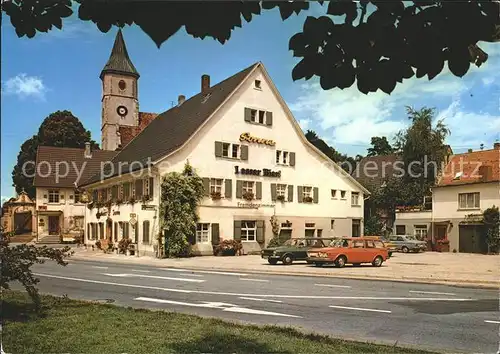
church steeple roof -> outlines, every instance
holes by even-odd
[[[101,80],[105,73],[115,73],[128,75],[133,76],[138,79],[140,75],[132,63],[129,57],[123,37],[121,29],[119,29],[115,39],[111,54],[108,61],[104,67],[100,76]]]

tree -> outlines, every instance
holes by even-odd
[[[12,174],[13,184],[18,194],[24,189],[31,198],[35,198],[35,188],[33,184],[36,156],[38,146],[49,146],[79,148],[84,148],[86,142],[90,142],[93,149],[100,149],[95,141],[91,140],[91,135],[90,131],[86,130],[78,118],[73,115],[70,111],[65,110],[55,112],[46,117],[38,129],[38,133],[23,143],[17,158],[17,163],[14,167]]]
[[[493,206],[487,209],[483,213],[483,222],[486,227],[486,231],[488,248],[488,253],[498,253],[500,250],[500,214],[499,207]]]
[[[442,71],[446,62],[451,72],[460,77],[466,74],[472,62],[479,68],[489,57],[478,45],[479,41],[500,42],[500,26],[498,22],[500,6],[495,0],[443,1],[378,1],[332,0],[327,3],[325,16],[318,17],[308,16],[303,24],[303,31],[291,37],[289,47],[295,57],[302,58],[292,71],[293,80],[318,76],[323,89],[351,87],[356,81],[359,90],[365,94],[380,89],[387,93],[392,92],[397,84],[412,77],[432,79]],[[242,26],[242,16],[247,23],[263,11],[278,8],[283,20],[310,8],[309,1],[279,1],[185,2],[168,1],[76,0],[14,0],[2,2],[2,10],[9,16],[18,36],[34,37],[37,31],[48,32],[53,26],[62,29],[62,19],[73,15],[72,6],[78,6],[78,15],[81,20],[94,22],[100,31],[107,33],[113,26],[136,25],[152,38],[158,47],[184,26],[187,33],[196,38],[212,37],[223,44],[229,39],[234,28]],[[324,1],[318,1],[325,8]]]
[[[384,232],[384,226],[379,217],[375,215],[373,215],[365,219],[364,226],[364,235],[371,236],[381,236]]]
[[[376,156],[389,155],[393,153],[393,149],[388,141],[386,137],[372,137],[371,139],[371,143],[372,147],[368,148],[368,152],[367,156]]]
[[[160,212],[161,228],[166,231],[165,254],[176,257],[187,256],[190,254],[190,244],[195,243],[196,225],[199,219],[197,209],[200,202],[204,197],[204,188],[202,179],[196,173],[190,164],[186,163],[182,173],[172,172],[163,178],[161,186],[161,199]]]
[[[35,263],[39,264],[43,264],[47,259],[52,260],[63,266],[67,265],[65,259],[73,254],[69,247],[65,247],[61,249],[51,248],[46,246],[40,247],[24,244],[11,247],[9,244],[9,239],[11,235],[7,233],[0,226],[0,264],[2,264],[2,270],[0,273],[0,289],[10,289],[10,283],[17,281],[21,283],[33,301],[38,310],[41,304],[39,294],[36,285],[40,280],[33,275],[31,268]]]

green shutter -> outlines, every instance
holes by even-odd
[[[211,226],[211,239],[212,245],[218,245],[220,241],[219,226],[219,224],[217,223],[212,223]]]
[[[151,200],[152,198],[153,200],[154,190],[154,179],[155,178],[151,177],[149,179],[149,189],[148,194]]]
[[[237,241],[241,240],[241,221],[239,220],[235,220],[234,223],[233,239]]]
[[[248,146],[246,145],[241,145],[240,148],[240,159],[243,160],[248,160]]]
[[[210,194],[210,186],[209,188],[210,179],[208,178],[203,178],[202,181],[203,179],[204,194],[205,196],[209,196]]]
[[[98,200],[98,192],[97,190],[93,190],[92,193],[92,202],[97,202]]]
[[[303,201],[303,187],[301,186],[297,186],[298,200],[299,203],[302,203]]]
[[[114,222],[114,240],[115,242],[118,241],[118,223],[116,222]]]
[[[113,187],[112,185],[112,190],[111,192],[112,196],[111,196],[113,201],[117,199],[118,195],[118,187],[119,186],[115,185]]]
[[[149,242],[149,235],[150,227],[150,223],[148,220],[143,222],[143,235],[142,242],[148,244]]]
[[[272,112],[266,112],[266,125],[268,126],[272,126],[273,122],[273,116]]]
[[[222,157],[223,147],[223,146],[222,142],[216,141],[215,142],[215,156],[218,157]]]
[[[251,109],[245,107],[244,116],[245,123],[246,122],[250,122],[251,120]]]
[[[231,198],[232,196],[232,180],[230,179],[226,179],[224,183],[225,183],[225,189],[224,187],[225,192],[224,196],[226,197],[224,198]]]
[[[288,185],[288,196],[287,201],[289,202],[293,202],[293,187],[295,186],[291,185]]]
[[[260,200],[261,198],[262,200],[262,182],[256,182],[256,199]]]
[[[276,185],[275,183],[271,183],[271,199],[272,201],[276,201],[276,196],[277,192],[276,189]]]
[[[313,190],[313,202],[317,204],[319,201],[319,191],[318,187],[314,187]]]
[[[294,152],[290,152],[289,155],[289,165],[291,166],[295,166],[295,154]]]
[[[242,198],[242,190],[243,190],[242,186],[242,182],[241,180],[237,180],[236,183],[236,198]]]
[[[135,199],[138,200],[142,198],[143,192],[143,180],[141,179],[139,179],[135,181]]]
[[[259,243],[264,243],[265,241],[265,225],[263,220],[257,220],[256,223],[257,230],[256,231],[256,241]]]

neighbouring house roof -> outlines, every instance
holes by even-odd
[[[121,150],[124,147],[148,125],[159,115],[156,113],[139,112],[139,122],[138,126],[120,126],[119,129],[121,144]]]
[[[86,180],[100,171],[102,162],[111,161],[117,153],[116,151],[96,150],[92,150],[92,158],[85,158],[85,149],[75,148],[67,148],[43,146],[39,146],[37,151],[36,166],[36,173],[34,179],[34,187],[42,187],[75,188],[74,181],[80,185]],[[82,171],[79,179],[77,182],[79,172]],[[68,165],[69,171],[65,170]],[[59,173],[55,172],[59,169]]]
[[[452,156],[447,164],[443,173],[438,179],[437,187],[472,184],[475,183],[487,183],[500,181],[500,147],[494,149],[469,152]]]
[[[119,29],[117,33],[113,47],[109,58],[100,75],[102,80],[103,75],[107,73],[114,73],[121,74],[130,75],[137,78],[140,76],[138,72],[132,63],[129,57],[123,37],[121,29]]]
[[[402,164],[403,160],[396,154],[392,154],[390,155],[385,155],[368,157],[364,157],[357,165],[356,170],[350,175],[353,177],[361,184],[370,190],[381,187],[386,179],[395,175],[394,166],[397,161],[401,161],[397,165],[403,168]]]

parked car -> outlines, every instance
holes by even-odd
[[[371,238],[358,237],[354,238],[343,238],[335,241],[328,247],[317,249],[312,249],[308,251],[307,261],[316,265],[321,266],[325,264],[333,264],[339,268],[343,267],[347,264],[352,264],[358,266],[363,263],[370,263],[376,267],[380,267],[384,261],[388,260],[388,251],[382,241]]]
[[[367,239],[375,239],[383,242],[384,246],[388,249],[388,253],[389,259],[392,255],[394,251],[395,253],[397,250],[397,249],[396,245],[389,240],[382,236],[366,236],[365,234],[364,238]]]
[[[390,242],[396,245],[397,250],[404,253],[413,252],[418,252],[427,250],[427,242],[423,241],[419,241],[415,236],[411,235],[395,235],[389,237]]]
[[[261,257],[268,260],[269,264],[276,265],[280,261],[285,265],[289,265],[296,261],[306,261],[307,257],[307,251],[312,248],[321,248],[326,246],[331,242],[332,238],[295,238],[286,241],[282,246],[268,248],[261,250]]]

